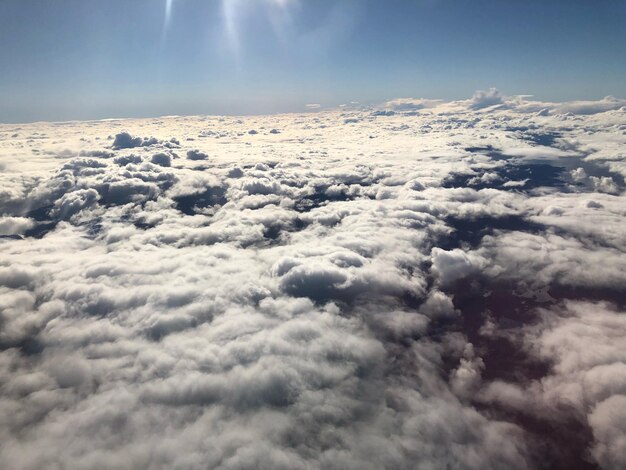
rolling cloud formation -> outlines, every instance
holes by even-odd
[[[0,467],[16,469],[64,468],[286,468],[536,468],[553,467],[618,469],[626,467],[626,198],[626,102],[610,97],[597,102],[542,103],[489,90],[461,102],[398,99],[377,108],[347,108],[307,114],[240,118],[192,117],[0,126]]]

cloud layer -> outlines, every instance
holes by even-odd
[[[467,101],[395,100],[378,108],[332,110],[311,114],[239,118],[188,117],[0,127],[0,427],[0,467],[5,468],[474,468],[623,468],[626,449],[625,305],[626,235],[624,228],[625,128],[624,102],[611,98],[591,103],[539,103],[489,90]]]

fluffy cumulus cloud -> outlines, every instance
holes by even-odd
[[[490,88],[489,90],[485,91],[480,90],[475,92],[475,93],[471,100],[471,108],[475,109],[479,109],[493,106],[498,105],[503,103],[503,98],[502,94],[498,90],[494,88]]]
[[[620,100],[610,97],[598,102],[542,103],[489,90],[461,102],[399,99],[375,108],[348,107],[311,114],[239,118],[200,117],[0,126],[0,467],[15,469],[62,468],[268,468],[472,468],[623,468],[626,463],[626,348],[625,115]]]

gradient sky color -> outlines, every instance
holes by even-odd
[[[531,94],[543,100],[597,99],[607,95],[626,96],[626,6],[625,0],[147,0],[1,0],[0,9],[0,122],[152,116],[171,114],[247,114],[305,110],[308,102],[331,106],[353,101],[372,103],[396,97],[467,98],[474,90],[496,87],[506,94]]]

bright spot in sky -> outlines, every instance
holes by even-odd
[[[256,5],[263,5],[268,6],[266,14],[277,36],[282,36],[283,32],[284,26],[290,19],[288,8],[298,5],[298,0],[222,0],[222,11],[225,30],[230,49],[237,53],[240,48],[240,37],[243,17],[249,13],[251,6]]]
[[[162,35],[162,40],[164,40],[170,24],[173,6],[174,0],[165,0],[165,10],[163,26]]]
[[[171,14],[173,2],[173,0],[166,0],[166,8],[165,12],[166,20],[169,20]]]

